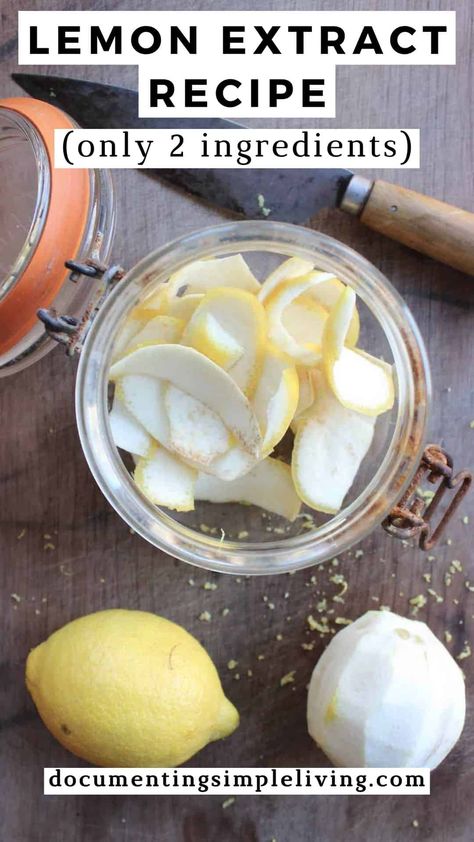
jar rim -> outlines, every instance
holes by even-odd
[[[229,222],[192,232],[151,252],[130,270],[102,307],[91,326],[81,355],[76,386],[76,413],[81,443],[91,471],[107,499],[133,530],[161,550],[192,564],[221,572],[252,574],[287,572],[326,561],[362,539],[381,523],[407,488],[417,467],[423,449],[431,391],[429,367],[425,348],[416,323],[402,298],[382,273],[361,255],[341,242],[314,230],[286,223],[266,220]],[[325,271],[330,265],[341,280],[352,285],[380,323],[392,350],[399,386],[398,413],[390,445],[378,469],[362,493],[337,515],[311,533],[267,542],[220,541],[187,527],[148,502],[139,491],[124,465],[112,440],[108,422],[107,403],[108,370],[117,327],[152,281],[156,285],[189,261],[211,256],[222,256],[238,251],[265,251],[310,259]]]

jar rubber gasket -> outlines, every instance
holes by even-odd
[[[36,311],[42,307],[48,307],[54,300],[66,279],[64,262],[76,253],[82,241],[87,222],[90,198],[90,179],[88,170],[54,168],[54,129],[73,128],[74,124],[66,114],[50,104],[33,99],[20,97],[0,100],[0,108],[7,109],[20,115],[30,122],[41,138],[47,154],[50,168],[50,193],[46,219],[38,244],[27,265],[5,297],[0,302],[0,355],[7,352],[33,328],[37,320]]]

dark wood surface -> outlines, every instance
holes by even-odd
[[[203,642],[218,666],[226,692],[241,711],[241,726],[229,740],[209,746],[191,762],[203,766],[315,766],[327,763],[307,735],[305,719],[306,688],[313,666],[326,641],[308,633],[306,620],[321,592],[335,593],[331,569],[306,571],[293,576],[238,580],[195,570],[162,554],[132,534],[105,501],[90,474],[81,451],[74,416],[75,365],[57,350],[33,368],[0,383],[0,593],[2,625],[0,675],[1,838],[9,842],[222,842],[261,842],[297,840],[383,842],[401,839],[464,842],[472,839],[473,735],[471,705],[464,734],[453,753],[433,776],[431,797],[240,797],[225,810],[220,797],[43,797],[43,767],[78,764],[52,738],[41,723],[23,685],[27,651],[72,618],[106,607],[140,608],[160,613],[182,624]],[[422,169],[378,175],[468,209],[473,207],[474,127],[472,113],[472,4],[461,0],[445,3],[419,1],[417,9],[456,8],[458,13],[457,67],[417,67],[339,68],[337,72],[337,120],[330,125],[370,127],[421,127]],[[345,241],[379,266],[399,289],[416,316],[430,353],[434,384],[430,439],[448,446],[458,466],[474,464],[474,345],[474,280],[413,253],[335,211],[314,217],[313,226]],[[357,549],[339,561],[350,587],[340,613],[352,619],[382,603],[408,616],[408,597],[427,591],[422,573],[432,572],[432,586],[444,599],[438,604],[431,596],[419,614],[441,638],[445,629],[453,634],[449,649],[457,655],[473,634],[474,597],[463,581],[474,577],[472,530],[474,508],[471,494],[431,563],[422,552],[389,539],[380,528]],[[218,220],[220,215],[137,172],[114,173],[120,213],[114,255],[127,266],[169,238]],[[43,4],[0,0],[0,95],[18,94],[8,74],[16,69],[16,8],[158,8],[158,3],[121,2],[80,4],[63,0]],[[134,86],[135,68],[71,68],[71,74]],[[333,2],[315,4],[322,8],[414,8],[411,2]],[[315,8],[313,2],[251,3],[253,8]],[[447,588],[443,577],[452,559],[460,560],[464,568]],[[463,661],[469,695],[472,691],[472,658]],[[294,684],[279,687],[281,675],[296,669]],[[240,681],[225,666],[231,657],[239,661]],[[207,608],[213,614],[211,623],[199,622],[198,615]],[[241,2],[213,3],[214,8],[240,8]],[[191,3],[167,1],[165,8],[187,8]],[[303,651],[300,643],[315,639],[315,650]],[[216,581],[217,591],[204,591],[205,580]],[[276,606],[272,612],[265,604],[264,595]]]

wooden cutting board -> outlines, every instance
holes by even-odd
[[[80,764],[52,739],[41,723],[24,688],[24,662],[29,649],[70,619],[102,608],[119,607],[153,610],[181,623],[204,643],[218,666],[227,693],[241,711],[241,727],[229,740],[208,747],[191,762],[200,766],[319,766],[327,762],[307,736],[305,720],[306,684],[327,639],[309,631],[306,619],[324,595],[338,616],[353,618],[382,604],[409,616],[411,596],[427,594],[427,605],[418,613],[442,639],[446,630],[453,635],[448,648],[457,656],[473,636],[474,596],[464,583],[474,576],[472,537],[474,495],[469,496],[432,561],[418,550],[388,538],[380,529],[333,565],[288,576],[240,579],[203,573],[158,552],[130,532],[101,495],[87,468],[78,440],[73,409],[75,366],[59,349],[33,368],[0,382],[0,589],[2,637],[0,697],[2,789],[2,838],[11,842],[221,842],[287,842],[293,840],[392,842],[399,839],[468,842],[472,837],[473,737],[471,712],[460,743],[432,779],[432,797],[240,797],[225,810],[220,797],[42,797],[43,767]],[[422,170],[378,174],[463,207],[473,207],[474,126],[471,109],[472,57],[469,33],[472,29],[470,3],[450,2],[458,12],[458,67],[420,67],[338,68],[338,126],[420,126],[422,134]],[[389,277],[411,306],[427,344],[433,369],[434,391],[430,439],[448,447],[458,467],[474,464],[474,288],[473,281],[366,230],[354,220],[334,211],[317,216],[312,225],[359,250]],[[114,172],[120,218],[113,257],[129,266],[153,248],[182,233],[218,221],[219,215],[137,172]],[[0,28],[0,91],[4,97],[18,92],[8,76],[16,67],[16,10],[34,5],[15,1],[3,6]],[[76,68],[73,75],[134,86],[134,68]],[[341,572],[350,584],[342,605],[331,600],[341,588],[330,579]],[[409,1],[364,3],[364,8],[411,8]],[[445,574],[454,558],[464,566],[446,587]],[[472,690],[473,658],[463,660],[468,692]],[[317,7],[359,8],[359,4],[322,2]],[[144,3],[128,0],[114,4],[114,8],[140,8]],[[294,683],[280,687],[281,676],[295,669]],[[78,4],[56,0],[47,7],[78,8]],[[168,2],[167,8],[189,8],[189,2]],[[440,603],[426,593],[430,586],[444,599]],[[210,623],[197,619],[205,609],[213,615]],[[315,4],[302,1],[285,7],[313,8]],[[90,2],[89,9],[111,8],[104,2]],[[241,2],[223,2],[219,8],[240,8]],[[230,658],[239,661],[234,672],[225,667]],[[313,651],[302,650],[301,643],[315,641]],[[206,580],[218,584],[215,591],[203,589]],[[445,4],[432,1],[429,8],[444,8]],[[261,2],[260,8],[273,8],[273,2]]]

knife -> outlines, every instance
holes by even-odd
[[[324,208],[334,207],[358,217],[368,227],[422,253],[474,276],[474,214],[405,188],[380,180],[373,181],[344,169],[221,170],[205,169],[161,169],[156,171],[146,170],[173,185],[177,186],[215,206],[249,218],[267,218],[302,224]],[[34,74],[12,74],[13,80],[31,96],[54,104],[64,110],[83,128],[160,128],[178,130],[189,128],[220,129],[244,128],[236,122],[220,118],[138,118],[138,92],[122,88],[76,79]]]

